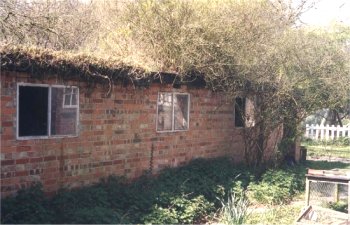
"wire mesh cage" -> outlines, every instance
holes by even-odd
[[[348,197],[349,195],[348,191],[349,189],[348,184],[331,182],[323,181],[315,181],[311,180],[309,189],[310,189],[309,205],[320,206],[325,208],[329,208],[344,212],[347,212]]]
[[[350,171],[340,170],[317,170],[309,169],[306,175],[306,208],[304,208],[302,213],[296,222],[302,222],[302,224],[318,223],[325,224],[350,224],[350,211],[349,207],[350,199]]]

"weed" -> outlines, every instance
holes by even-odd
[[[226,202],[221,200],[222,206],[220,214],[220,219],[222,223],[230,225],[237,224],[244,224],[246,221],[249,214],[248,210],[249,202],[244,193],[245,192],[242,192],[238,194],[234,192],[229,195],[229,196]]]
[[[326,207],[340,212],[347,213],[348,211],[348,204],[346,202],[340,201],[338,202],[330,202],[326,204]]]
[[[295,221],[295,217],[296,219],[299,214],[301,209],[301,206],[286,206],[278,205],[280,206],[276,206],[269,208],[268,208],[263,212],[259,212],[251,213],[246,222],[248,224],[277,224],[275,225],[284,224],[293,224]]]

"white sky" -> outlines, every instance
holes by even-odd
[[[343,23],[350,26],[350,0],[317,0],[315,6],[311,9],[304,13],[301,18],[301,21],[308,25],[326,26],[333,22],[338,22]]]

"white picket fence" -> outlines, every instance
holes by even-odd
[[[304,137],[309,138],[316,140],[332,140],[336,139],[340,137],[350,137],[350,126],[337,126],[331,125],[333,126],[326,125],[322,125],[306,124],[306,129]]]

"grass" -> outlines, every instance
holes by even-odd
[[[307,139],[303,141],[301,145],[306,147],[307,149],[307,154],[312,157],[329,157],[346,158],[350,158],[350,139],[347,137],[341,137],[341,138],[334,140],[317,140]]]
[[[277,206],[271,206],[265,209],[264,211],[260,212],[251,213],[249,217],[248,216],[247,224],[293,224],[295,221],[301,210],[302,206],[290,205],[281,205]]]
[[[340,169],[350,169],[350,163],[346,163],[334,161],[335,162],[323,161],[319,161],[307,160],[305,164],[306,169],[307,168],[323,170]]]
[[[307,148],[307,154],[310,156],[320,157],[321,156],[333,157],[346,158],[350,158],[350,146],[331,146],[333,145],[327,146],[322,146],[312,145],[308,145]]]

